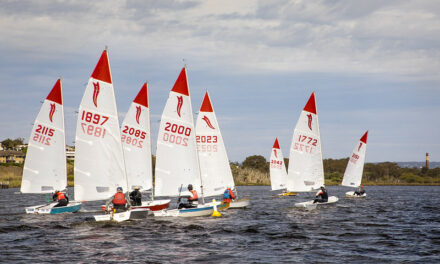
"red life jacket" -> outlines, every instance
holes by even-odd
[[[115,205],[125,205],[127,201],[126,201],[124,193],[119,193],[119,192],[115,194],[113,199],[112,202]]]
[[[64,194],[64,193],[59,192],[57,196],[57,200],[59,201],[64,199],[65,201],[66,199],[66,198]]]
[[[188,200],[190,201],[194,201],[198,200],[198,195],[196,191],[197,190],[191,190],[190,192],[192,193],[192,197],[189,197]]]

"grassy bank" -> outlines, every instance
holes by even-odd
[[[429,169],[423,168],[402,168],[398,167],[397,163],[385,162],[376,164],[366,163],[364,169],[363,184],[368,186],[377,185],[408,185],[421,186],[440,185],[440,168]],[[242,164],[236,163],[230,163],[231,169],[234,179],[236,185],[270,185],[269,165],[263,156],[252,156],[247,158]],[[335,160],[331,159],[325,159],[324,163],[325,185],[340,185],[342,181],[343,176],[348,160],[344,159]],[[6,164],[0,165],[0,182],[9,182],[9,187],[20,187],[23,168],[22,165]],[[73,186],[74,175],[73,177],[74,164],[73,161],[68,161],[67,165],[68,181],[68,186]],[[285,159],[286,168],[288,165],[288,159]],[[153,166],[155,161],[153,157]]]

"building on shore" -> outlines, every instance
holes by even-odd
[[[21,152],[23,151],[9,150],[1,150],[0,153],[0,163],[23,163],[25,158],[25,153]]]

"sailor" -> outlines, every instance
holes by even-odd
[[[362,185],[361,185],[355,190],[354,194],[359,196],[363,196],[361,195],[365,194],[364,186]]]
[[[196,190],[194,190],[192,184],[189,184],[187,187],[189,192],[192,194],[188,196],[180,196],[178,202],[179,202],[179,206],[178,209],[185,208],[193,208],[197,207],[198,203],[198,195]],[[187,198],[187,202],[185,203],[180,203],[181,198]]]
[[[112,203],[114,211],[117,213],[126,211],[131,205],[129,199],[127,195],[123,193],[123,188],[121,187],[117,187],[117,192],[111,197],[107,200],[106,205],[106,212],[110,211],[109,210],[110,203]]]
[[[67,195],[67,194],[61,192],[57,190],[56,190],[52,197],[53,201],[57,201],[58,203],[53,207],[58,207],[67,206],[67,205],[69,201]]]
[[[235,200],[235,196],[232,190],[228,186],[225,191],[223,197],[223,203],[230,203],[234,198]]]
[[[319,191],[317,193],[313,203],[317,203],[317,202],[319,203],[328,202],[328,194],[326,188],[323,186],[321,186]]]
[[[140,187],[138,186],[136,186],[133,191],[129,194],[130,198],[131,205],[134,206],[141,206],[142,204],[142,200],[141,202],[142,195],[140,191]]]

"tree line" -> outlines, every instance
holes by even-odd
[[[369,185],[394,184],[392,185],[407,184],[436,185],[440,184],[440,168],[429,169],[425,167],[419,168],[400,168],[396,162],[381,162],[379,163],[365,163],[363,174],[363,183]],[[270,166],[269,162],[261,155],[255,155],[247,157],[241,164],[236,162],[230,164],[235,178],[243,184],[259,184],[256,182],[270,184],[269,172]],[[325,181],[327,185],[340,185],[348,162],[348,158],[342,159],[323,159]],[[284,158],[286,169],[288,169],[289,159]],[[257,179],[257,182],[247,181],[252,179]],[[247,171],[245,174],[243,171]]]

